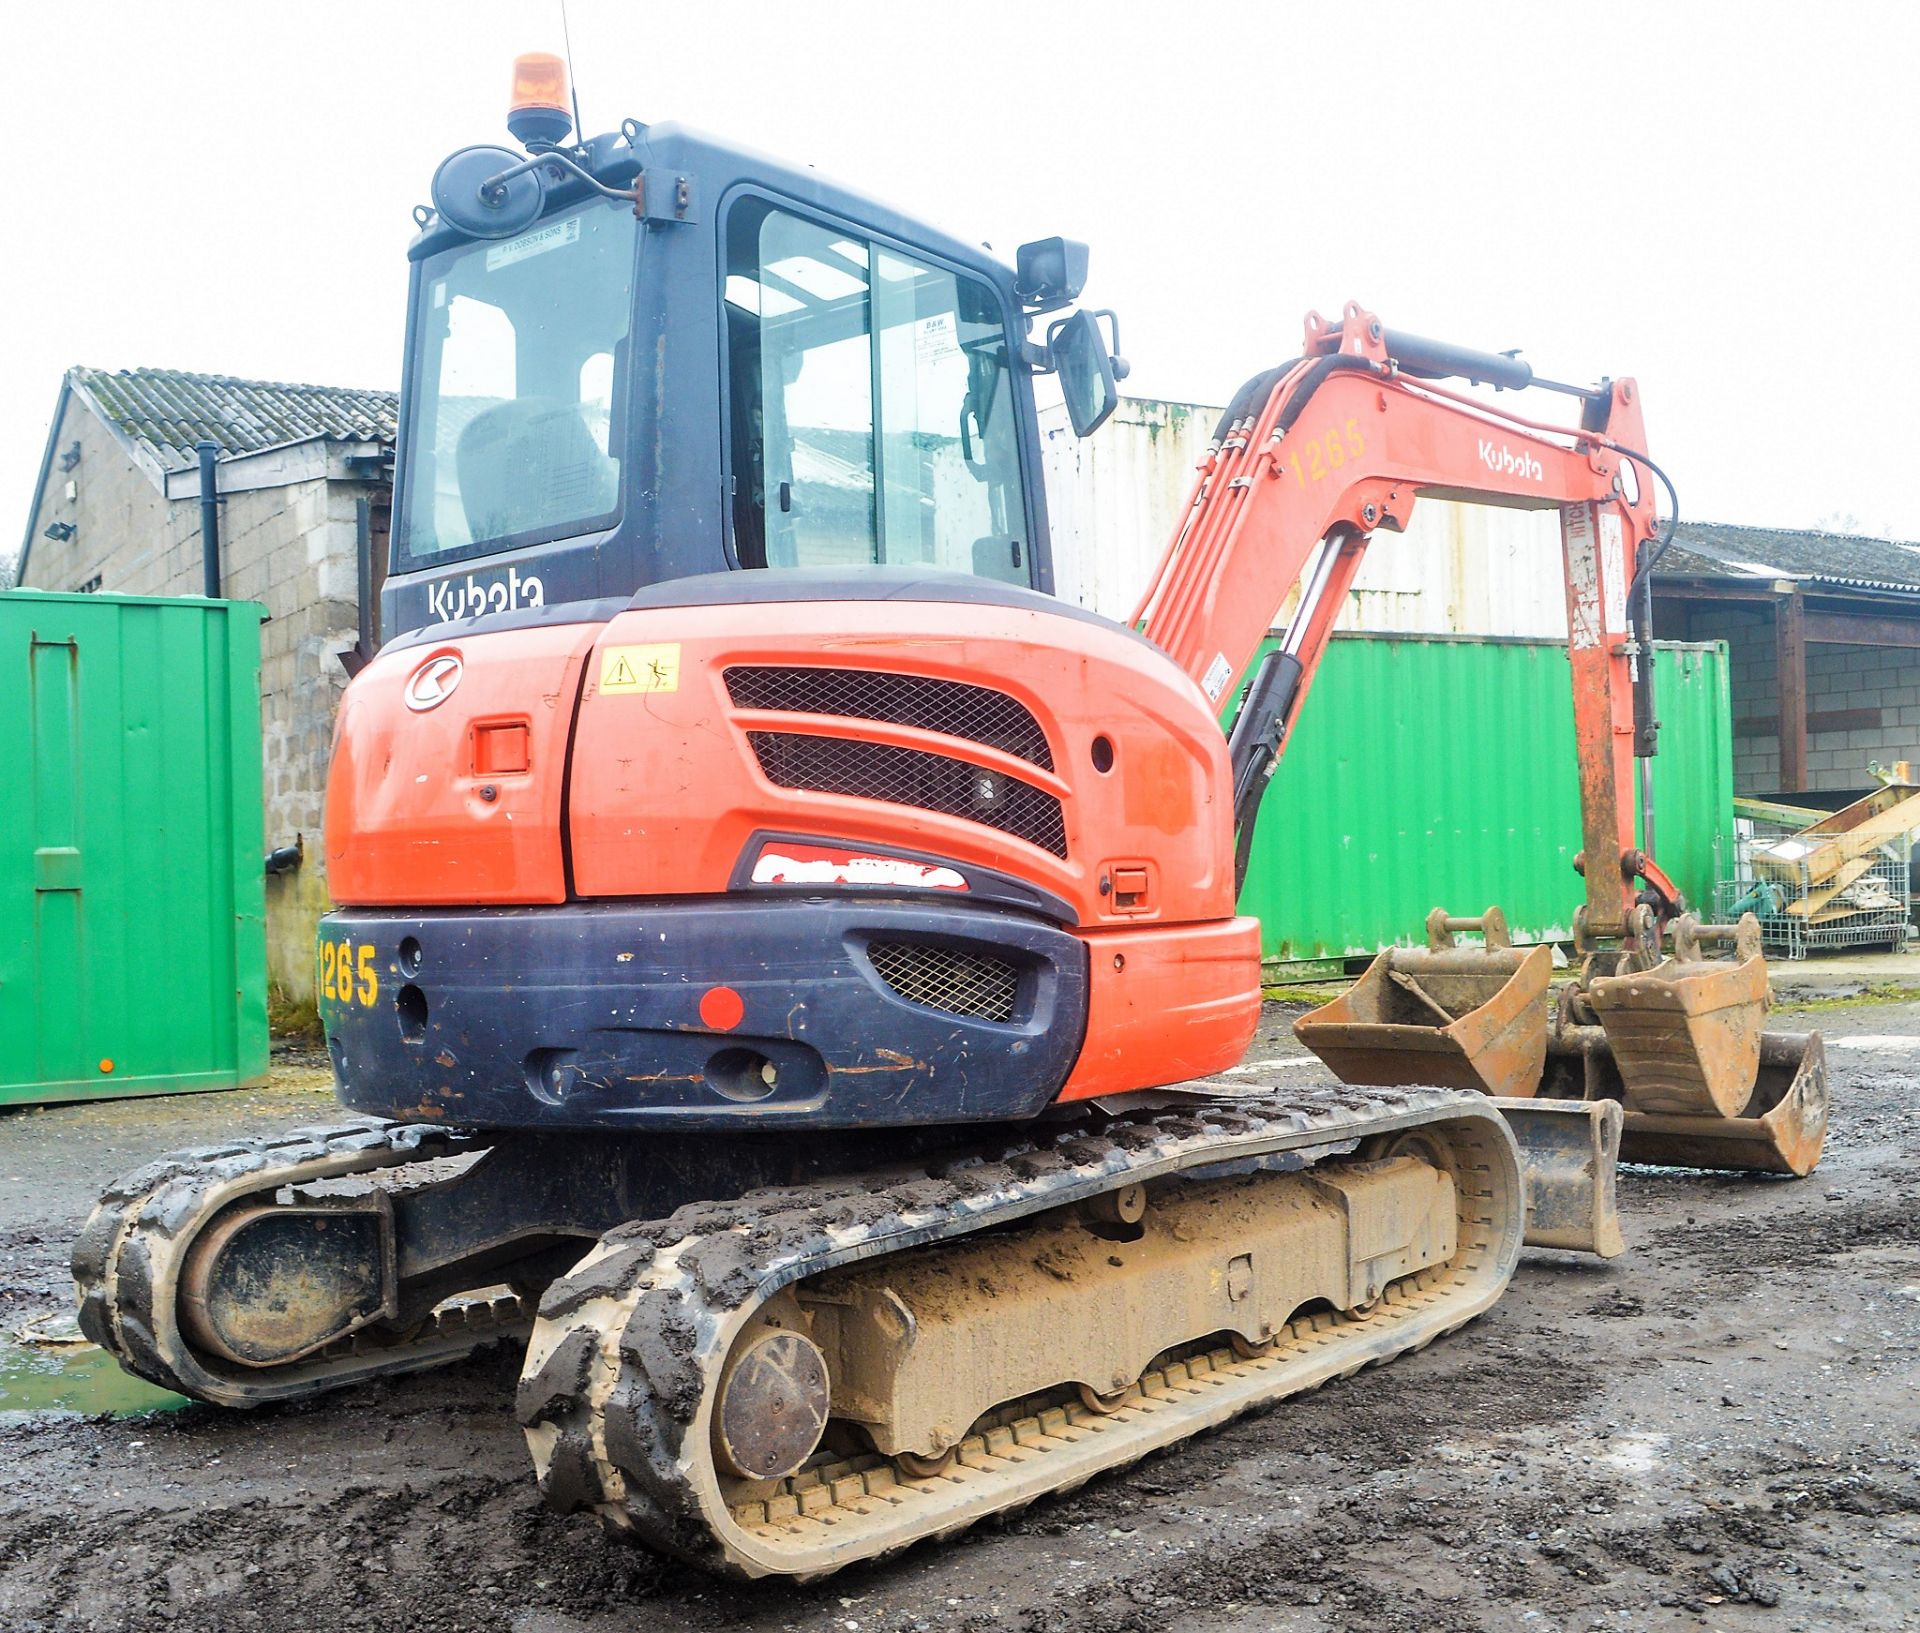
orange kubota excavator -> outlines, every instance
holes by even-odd
[[[1526,1241],[1617,1252],[1611,1188],[1619,1139],[1643,1159],[1804,1172],[1817,1157],[1826,1101],[1817,1039],[1762,1037],[1766,976],[1750,931],[1700,928],[1632,838],[1632,754],[1651,744],[1645,583],[1659,539],[1636,387],[1552,387],[1516,360],[1395,335],[1359,307],[1307,324],[1302,358],[1250,380],[1229,411],[1137,619],[1123,626],[1053,599],[1032,377],[1055,372],[1080,435],[1112,411],[1119,368],[1096,314],[1064,312],[1084,284],[1085,250],[1058,238],[1023,247],[1014,267],[833,183],[666,125],[573,142],[557,62],[523,58],[511,126],[527,149],[465,148],[442,165],[415,244],[385,644],[347,690],[330,784],[318,984],[340,1099],[370,1119],[164,1159],[106,1193],[74,1253],[85,1330],[134,1372],[204,1400],[244,1407],[450,1361],[499,1336],[529,1336],[518,1406],[547,1499],[712,1569],[813,1576],[1026,1503],[1272,1400],[1428,1342],[1494,1302]],[[1234,908],[1258,801],[1372,531],[1402,526],[1425,493],[1561,511],[1584,824],[1583,968],[1550,1009],[1547,948],[1510,948],[1499,916],[1431,920],[1428,950],[1393,952],[1300,1032],[1351,1087],[1291,1090],[1234,1068],[1261,1009],[1258,927]],[[1571,394],[1579,423],[1557,428],[1448,389],[1448,377]],[[1254,673],[1230,739],[1216,723],[1292,585],[1305,582],[1283,645]]]

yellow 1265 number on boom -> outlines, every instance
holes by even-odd
[[[342,1003],[357,1003],[362,1006],[371,1006],[378,996],[379,984],[376,968],[376,949],[369,943],[355,945],[349,941],[335,942],[323,938],[319,944],[319,987],[322,998]]]

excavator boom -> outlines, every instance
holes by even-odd
[[[1346,1081],[1374,1085],[1442,1083],[1517,1101],[1537,1096],[1549,1078],[1571,1106],[1589,1107],[1589,1125],[1572,1138],[1539,1107],[1515,1123],[1545,1191],[1592,1196],[1591,1173],[1612,1160],[1602,1102],[1624,1103],[1626,1141],[1642,1160],[1695,1164],[1717,1149],[1727,1165],[1806,1173],[1817,1159],[1825,1126],[1825,1083],[1817,1041],[1774,1039],[1760,1068],[1767,983],[1755,928],[1700,926],[1665,873],[1636,842],[1633,764],[1655,748],[1647,577],[1660,542],[1639,392],[1630,378],[1582,389],[1538,380],[1519,359],[1390,333],[1374,315],[1350,303],[1338,324],[1309,313],[1302,358],[1250,380],[1224,414],[1179,524],[1133,618],[1218,707],[1245,673],[1278,607],[1301,586],[1282,640],[1254,673],[1230,740],[1238,876],[1243,877],[1261,796],[1304,703],[1372,534],[1405,528],[1421,496],[1559,512],[1566,601],[1586,900],[1573,917],[1581,977],[1549,1013],[1545,951],[1513,951],[1497,908],[1466,920],[1435,910],[1425,950],[1384,952],[1351,992],[1298,1024],[1299,1035]],[[1556,427],[1438,384],[1448,376],[1515,390],[1537,385],[1580,401],[1579,424]],[[1703,943],[1732,947],[1732,963],[1704,960]],[[1482,946],[1455,946],[1454,931],[1481,932]],[[1592,1240],[1616,1235],[1604,1217]]]

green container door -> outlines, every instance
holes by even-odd
[[[1518,940],[1567,940],[1584,889],[1571,864],[1581,844],[1570,679],[1565,647],[1555,642],[1509,639],[1343,635],[1331,640],[1307,704],[1264,801],[1240,908],[1262,920],[1262,954],[1270,961],[1305,961],[1370,954],[1386,946],[1423,942],[1425,914],[1437,904],[1463,914],[1500,904]],[[1731,724],[1725,647],[1716,643],[1660,646],[1656,668],[1657,708],[1662,727],[1655,767],[1655,854],[1693,904],[1710,911],[1714,881],[1733,858]]]
[[[0,1105],[237,1086],[264,1079],[267,1069],[258,606],[241,603],[10,591],[0,598],[0,896]]]

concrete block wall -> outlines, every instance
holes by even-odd
[[[1920,760],[1920,649],[1819,643],[1807,647],[1808,787],[1817,790],[1862,788],[1871,785],[1870,761]],[[1777,725],[1778,699],[1774,625],[1768,610],[1696,609],[1689,618],[1688,639],[1724,639],[1729,643],[1735,789],[1742,794],[1768,794],[1780,789]],[[1871,717],[1852,724],[1818,730],[1821,718],[1844,714]]]
[[[263,603],[261,690],[266,845],[271,849],[305,840],[305,861],[296,872],[267,880],[268,967],[270,979],[296,1007],[313,1001],[313,944],[316,919],[328,908],[322,835],[324,793],[334,720],[347,677],[335,655],[357,637],[356,501],[377,495],[374,484],[316,479],[226,494],[221,498],[222,586],[227,597]],[[24,581],[29,587],[78,591],[97,575],[106,593],[198,596],[204,587],[197,498],[167,500],[89,410],[69,398],[56,448],[81,443],[81,459],[70,473],[51,472]],[[44,527],[55,519],[73,522],[76,536],[65,543],[45,538]]]

